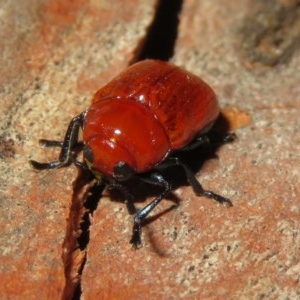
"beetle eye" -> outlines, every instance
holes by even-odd
[[[91,148],[89,146],[85,145],[83,150],[83,154],[85,159],[86,160],[90,163],[92,164],[94,160],[94,157],[93,152]]]

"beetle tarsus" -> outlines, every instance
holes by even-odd
[[[34,168],[38,170],[52,169],[57,168],[61,166],[61,162],[60,161],[56,161],[48,163],[44,163],[38,162],[34,160],[31,160],[29,161]]]
[[[237,135],[234,133],[228,133],[222,137],[222,144],[226,143],[230,143],[237,139]]]
[[[211,191],[205,191],[207,190],[203,191],[203,195],[208,198],[212,199],[223,205],[228,207],[232,207],[233,206],[232,202],[228,199],[215,193]]]
[[[134,220],[133,231],[132,236],[130,242],[135,249],[138,249],[141,245],[141,223],[139,219],[135,217]]]

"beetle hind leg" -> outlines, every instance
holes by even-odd
[[[230,143],[236,140],[237,139],[237,135],[235,133],[229,132],[231,133],[227,133],[224,135],[219,135],[213,136],[210,138],[211,142],[212,145],[216,146],[220,146],[224,144]]]
[[[218,135],[214,136],[210,136],[207,134],[201,135],[189,144],[180,150],[182,152],[193,150],[193,149],[207,146],[211,147],[211,146],[215,147],[220,146],[224,144],[230,143],[236,140],[237,138],[236,134],[234,133],[227,133],[227,134],[220,136]]]

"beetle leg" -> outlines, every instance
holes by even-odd
[[[132,215],[136,213],[137,212],[136,208],[134,204],[134,198],[132,194],[120,183],[116,181],[111,182],[113,183],[109,183],[109,188],[118,190],[123,194],[125,198],[125,202],[128,212]]]
[[[72,161],[72,151],[74,146],[78,144],[78,136],[79,128],[82,128],[84,119],[86,112],[82,112],[82,113],[72,119],[69,125],[63,142],[57,141],[52,141],[42,140],[41,144],[43,144],[47,147],[57,147],[55,146],[61,147],[60,155],[58,161],[54,161],[49,163],[42,163],[32,160],[30,162],[34,168],[39,169],[49,169],[56,168],[64,166],[68,164]]]
[[[81,162],[75,159],[72,160],[74,161],[72,161],[75,166],[79,169],[86,171],[90,171],[90,169],[85,162]]]
[[[196,139],[186,146],[184,148],[180,149],[180,152],[193,150],[193,149],[206,145],[206,146],[211,145],[211,142],[207,135],[201,135]]]
[[[228,143],[232,142],[237,139],[237,135],[234,133],[227,133],[227,134],[223,136],[221,142],[223,143],[221,144]]]
[[[219,135],[215,135],[217,136],[212,135],[210,138],[210,143],[215,146],[219,146],[228,143],[230,143],[237,139],[237,135],[234,133],[225,133],[227,134],[221,136]]]
[[[149,183],[161,186],[164,188],[163,192],[147,205],[145,207],[138,211],[134,217],[133,231],[132,236],[130,243],[134,245],[133,246],[137,248],[141,243],[141,223],[149,214],[159,203],[169,192],[171,188],[170,184],[165,180],[163,176],[157,173],[153,173],[150,178],[145,179],[145,181],[149,182]]]
[[[113,188],[115,188],[121,191],[124,195],[126,200],[125,203],[127,207],[128,213],[132,214],[136,213],[136,209],[134,205],[134,199],[133,197],[124,186],[121,182],[123,182],[129,180],[135,176],[135,172],[132,167],[125,162],[120,161],[115,165],[114,170],[114,181],[109,185]]]
[[[235,133],[227,133],[226,135],[219,137],[212,138],[207,135],[202,135],[198,137],[193,141],[182,149],[180,149],[180,152],[193,150],[194,149],[203,146],[209,146],[213,145],[214,146],[218,146],[224,144],[233,142],[237,137]]]
[[[44,147],[57,147],[62,148],[63,146],[63,141],[51,140],[44,139],[40,139],[39,142],[40,145]]]
[[[42,147],[50,148],[51,147],[55,147],[62,148],[63,146],[64,141],[53,140],[41,139],[40,138],[39,143]],[[79,142],[75,145],[78,146],[83,147],[83,142]]]
[[[200,196],[204,196],[208,198],[213,199],[221,204],[229,207],[233,206],[230,200],[226,198],[211,191],[208,191],[204,189],[193,173],[190,168],[177,157],[170,157],[159,167],[162,168],[166,168],[172,166],[179,166],[183,168],[185,172],[187,179],[192,187],[196,195]]]

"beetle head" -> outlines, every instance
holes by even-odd
[[[100,173],[106,176],[110,176],[114,177],[118,180],[124,180],[133,172],[135,166],[135,162],[132,156],[126,148],[121,145],[118,141],[112,139],[108,139],[101,137],[97,135],[88,141],[84,147],[83,152],[84,158],[88,166],[91,170],[96,176]],[[131,170],[131,172],[127,172],[126,169]]]

